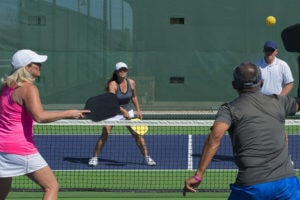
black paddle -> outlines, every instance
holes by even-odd
[[[281,38],[283,42],[285,49],[289,52],[295,52],[300,53],[300,23],[298,23],[287,27],[283,30],[281,34]]]
[[[117,99],[116,95],[112,93],[105,93],[100,95],[89,98],[86,102],[84,109],[87,109],[91,111],[91,112],[86,115],[87,118],[92,120],[95,121],[99,121],[107,119],[116,115],[119,114],[120,110],[120,106]]]

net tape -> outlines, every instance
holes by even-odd
[[[139,126],[147,125],[152,126],[210,126],[213,124],[213,120],[150,120],[132,121],[128,120],[112,121],[102,120],[104,121],[95,122],[91,120],[58,120],[58,121],[47,123],[35,123],[35,125],[85,125],[98,126],[111,125],[126,126],[130,126],[134,125]]]
[[[144,125],[153,126],[212,126],[214,122],[214,120],[150,120],[132,121],[128,120],[112,121],[105,120],[97,122],[95,122],[91,120],[73,120],[69,119],[71,120],[59,120],[54,122],[46,123],[35,123],[35,125],[76,125],[80,125],[103,126],[108,125],[117,126],[115,125],[122,126],[140,126]],[[285,121],[285,125],[287,126],[296,125],[300,125],[300,120],[290,120],[290,119]]]

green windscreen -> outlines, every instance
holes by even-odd
[[[296,61],[297,54],[285,52],[280,37],[280,33],[285,27],[299,22],[300,1],[292,0],[285,2],[278,0],[269,1],[205,0],[31,0],[1,0],[0,5],[0,76],[4,77],[10,73],[10,60],[12,55],[16,50],[26,48],[31,49],[39,53],[48,55],[48,60],[42,68],[42,75],[38,83],[43,104],[48,108],[59,108],[71,106],[81,107],[88,97],[103,93],[104,85],[113,73],[115,64],[120,61],[126,62],[129,67],[129,76],[136,81],[137,92],[141,106],[143,110],[180,110],[211,109],[236,96],[236,92],[231,88],[232,74],[232,69],[241,62],[245,60],[255,61],[262,57],[262,45],[267,40],[274,40],[278,43],[279,51],[278,57],[286,61],[290,66],[297,84],[298,82],[298,71]],[[277,17],[277,23],[273,26],[267,26],[264,19],[270,15]],[[296,83],[291,94],[296,95]]]

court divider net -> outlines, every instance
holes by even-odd
[[[128,191],[145,192],[149,191],[172,192],[178,192],[182,191],[184,180],[193,175],[200,159],[203,146],[214,120],[165,120],[121,121],[113,122],[109,121],[93,122],[89,120],[61,120],[56,122],[44,124],[35,123],[34,129],[35,135],[35,142],[40,152],[56,175],[62,191]],[[230,139],[227,132],[218,151],[205,174],[204,181],[199,187],[199,191],[229,191],[229,184],[234,183],[237,170],[233,157]],[[286,120],[286,130],[289,135],[289,146],[291,157],[295,164],[295,168],[299,169],[300,161],[298,155],[299,147],[300,120]],[[139,126],[148,126],[148,131],[143,137],[145,141],[148,153],[155,162],[155,166],[146,165],[145,160],[134,139],[125,126]],[[89,160],[93,155],[95,145],[102,133],[102,127],[108,125],[114,126],[112,131],[98,158],[98,165],[93,167],[88,165]],[[39,191],[40,187],[24,176],[13,178],[12,191]]]

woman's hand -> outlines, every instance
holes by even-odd
[[[130,119],[129,113],[125,110],[122,112],[125,119]]]
[[[137,113],[136,113],[138,118],[142,120],[143,116],[141,111],[137,111]]]
[[[86,114],[90,113],[90,110],[69,110],[70,119],[71,118],[77,119],[84,118]]]

